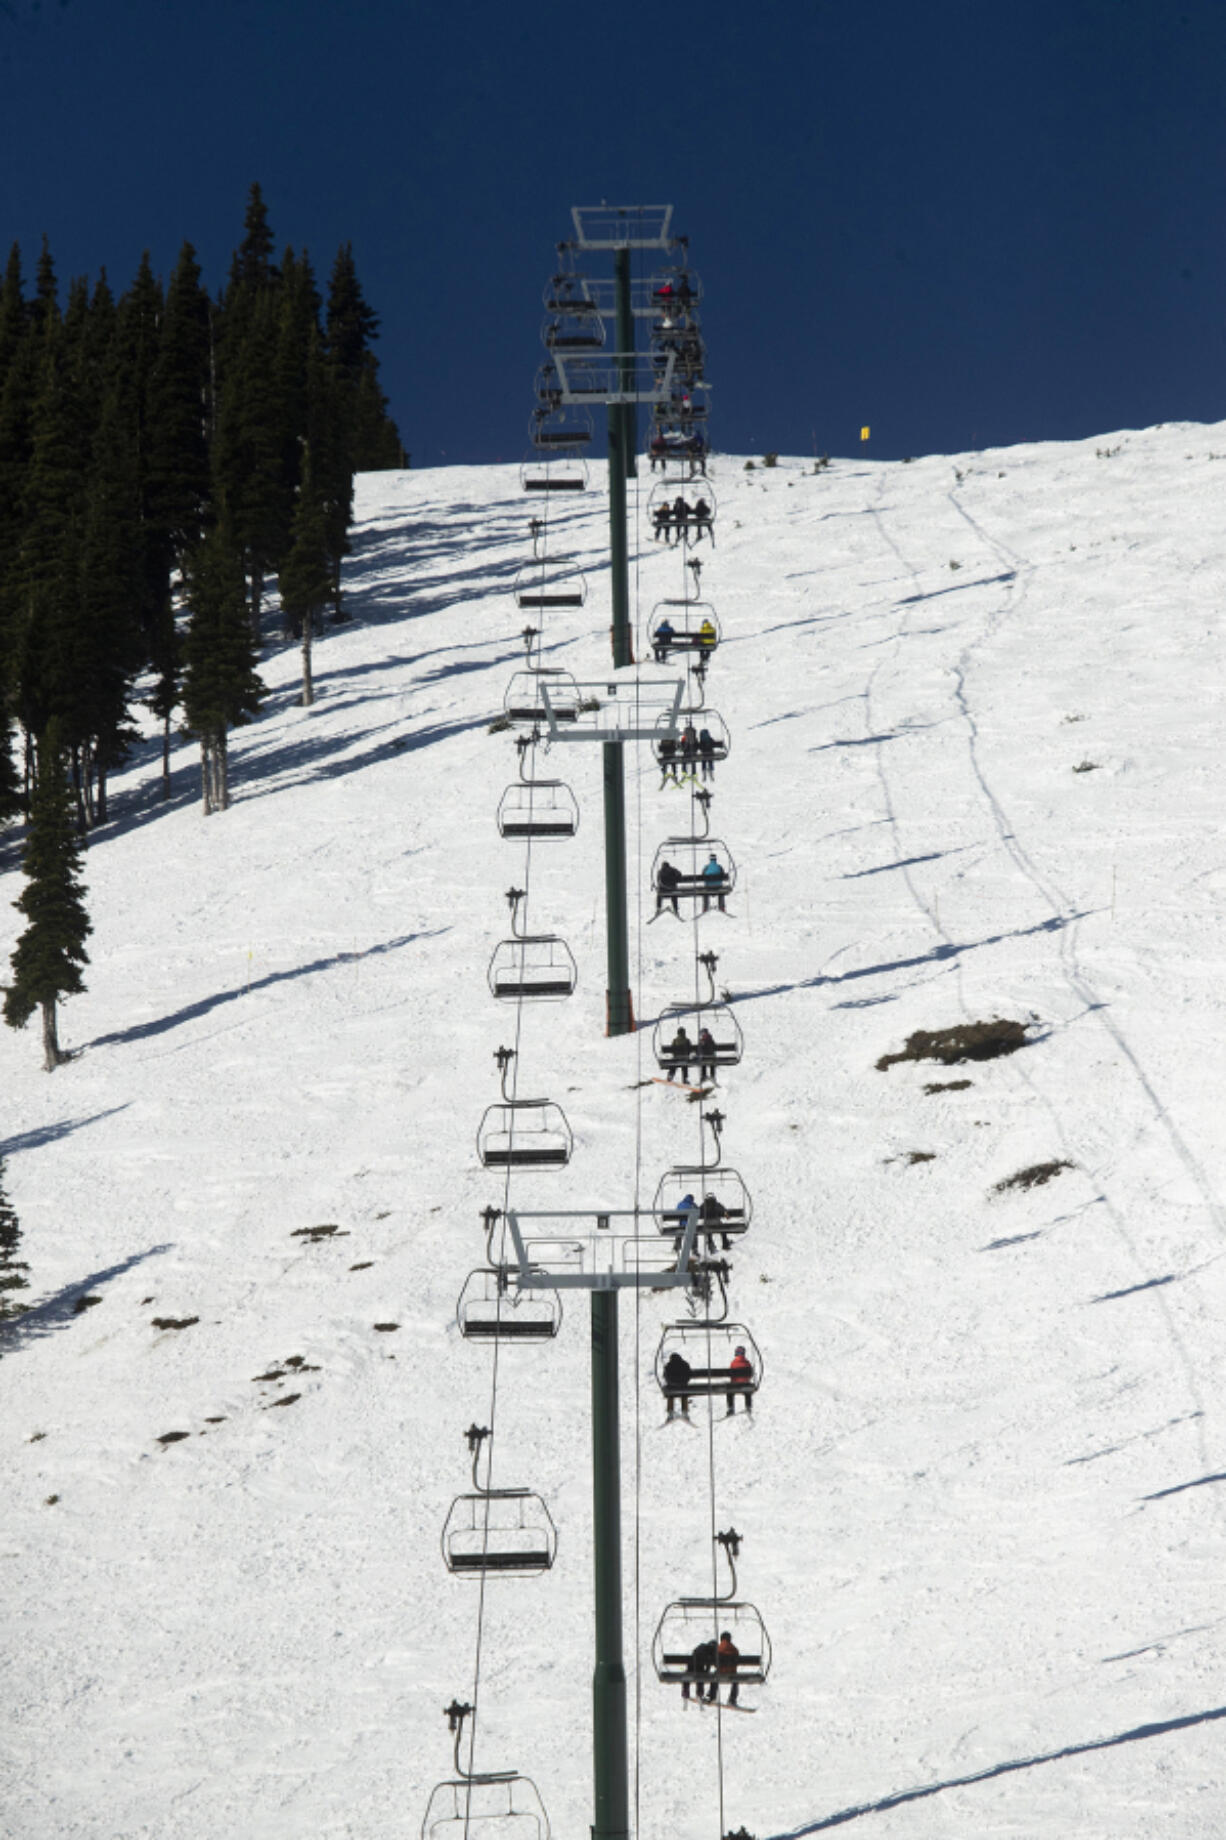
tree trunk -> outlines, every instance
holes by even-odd
[[[200,743],[201,753],[201,782],[203,815],[207,816],[212,814],[214,808],[212,793],[211,740],[207,735],[201,735]]]
[[[44,1067],[45,1071],[53,1071],[64,1061],[70,1057],[59,1048],[57,1024],[57,1000],[53,997],[42,1001]]]
[[[88,826],[88,817],[86,803],[83,791],[83,777],[81,751],[80,746],[74,745],[71,751],[71,775],[77,811],[77,830],[84,839]]]
[[[314,700],[312,669],[313,614],[309,608],[304,611],[302,618],[302,683],[301,704],[305,707],[312,707]]]
[[[97,769],[96,823],[106,824],[108,817],[106,767],[99,761]]]
[[[218,731],[214,741],[215,797],[215,810],[227,810],[230,802],[228,786],[228,731],[223,727]]]
[[[164,717],[162,761],[162,798],[169,799],[171,791],[170,748],[170,715],[169,710]]]
[[[253,639],[258,646],[261,640],[261,609],[264,578],[262,565],[253,560],[251,566],[250,589],[250,620]]]

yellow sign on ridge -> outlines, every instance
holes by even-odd
[[[869,426],[862,426],[860,433],[860,438],[863,443],[870,438],[870,430]]]

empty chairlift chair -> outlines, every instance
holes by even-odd
[[[507,1000],[532,999],[561,1000],[573,994],[577,983],[577,966],[568,945],[557,935],[539,935],[503,940],[495,950],[489,968],[489,983],[492,994],[497,998]]]
[[[578,719],[580,697],[578,687],[572,673],[559,669],[542,667],[521,669],[513,674],[504,697],[504,713],[511,723],[535,726],[547,723],[551,709],[555,721],[570,722]],[[548,684],[550,708],[547,709],[541,687],[543,682]]]
[[[438,1785],[431,1794],[421,1832],[421,1840],[549,1840],[550,1828],[540,1796],[532,1780],[514,1772],[486,1772],[470,1775],[457,1774],[454,1779]]]
[[[552,779],[515,783],[506,789],[499,803],[497,819],[500,836],[511,839],[567,839],[576,835],[579,824],[579,809],[573,791],[563,782]]]
[[[491,1342],[537,1342],[553,1339],[558,1333],[562,1318],[560,1295],[553,1291],[522,1291],[510,1285],[504,1272],[496,1268],[483,1268],[469,1274],[457,1305],[457,1321],[461,1334],[467,1339]]]
[[[564,1113],[558,1105],[547,1100],[531,1099],[500,1102],[487,1107],[478,1131],[477,1144],[479,1160],[486,1168],[562,1168],[569,1162],[573,1148],[573,1136]]]
[[[488,1575],[533,1576],[552,1568],[558,1543],[556,1529],[542,1498],[526,1489],[502,1489],[460,1496],[453,1503],[442,1535],[442,1550],[447,1569],[455,1575],[477,1577]]]
[[[586,460],[580,456],[534,452],[522,464],[520,470],[521,490],[532,493],[572,493],[585,491],[589,483],[589,474]]]
[[[586,581],[582,572],[542,560],[535,560],[523,565],[517,573],[514,590],[517,605],[520,609],[534,611],[578,608],[584,606],[587,596]]]

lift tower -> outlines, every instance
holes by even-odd
[[[557,359],[563,382],[562,402],[603,403],[607,406],[612,606],[612,651],[615,668],[634,663],[630,617],[626,485],[635,472],[636,404],[659,399],[661,379],[636,360],[631,290],[631,251],[669,249],[672,207],[572,207],[576,249],[585,252],[612,252],[614,268],[611,318],[615,329],[615,352],[597,359]],[[634,1032],[629,973],[624,760],[621,743],[609,742],[603,751],[607,949],[607,1033],[612,1036]]]

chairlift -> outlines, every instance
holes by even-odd
[[[709,446],[705,430],[682,425],[674,419],[668,424],[653,421],[650,425],[646,449],[652,470],[661,469],[667,477],[670,466],[685,470],[678,475],[692,479],[701,474],[705,479]]]
[[[712,604],[700,601],[664,600],[654,607],[648,624],[648,636],[656,662],[667,662],[672,653],[695,654],[702,658],[709,658],[716,650],[722,636],[719,622]]]
[[[730,736],[726,725],[716,711],[700,707],[681,711],[679,736],[665,731],[665,725],[660,723],[661,732],[653,741],[653,752],[665,778],[686,775],[704,780],[713,778],[715,766],[727,758],[730,751]]]
[[[735,1169],[717,1164],[711,1168],[700,1165],[674,1166],[663,1175],[658,1186],[653,1209],[662,1234],[675,1236],[683,1230],[689,1204],[697,1205],[699,1214],[699,1234],[706,1237],[708,1252],[715,1252],[715,1239],[721,1240],[720,1250],[729,1250],[731,1240],[744,1234],[752,1222],[752,1199],[743,1179]]]
[[[497,820],[500,835],[505,838],[530,838],[536,840],[565,839],[575,836],[579,827],[579,806],[571,788],[560,780],[536,780],[513,784],[506,789],[498,805]]]
[[[655,1359],[655,1375],[665,1399],[726,1396],[731,1404],[734,1398],[752,1396],[760,1387],[763,1369],[760,1352],[751,1334],[743,1325],[699,1318],[665,1325]],[[688,1377],[672,1380],[664,1372],[671,1358],[678,1354],[689,1369]],[[731,1363],[741,1348],[752,1372],[748,1378],[733,1379]]]
[[[580,352],[602,349],[606,336],[603,320],[592,303],[584,302],[581,307],[569,306],[556,312],[544,322],[541,332],[542,343],[547,350],[576,351]]]
[[[573,1148],[573,1135],[563,1111],[557,1104],[547,1100],[508,1100],[488,1106],[478,1130],[477,1147],[480,1163],[486,1168],[561,1168],[569,1162]]]
[[[771,1646],[766,1627],[756,1607],[748,1601],[694,1598],[677,1600],[665,1609],[653,1640],[653,1665],[661,1683],[694,1688],[699,1696],[705,1687],[711,1700],[717,1699],[720,1685],[761,1685],[768,1679],[771,1662]],[[739,1652],[735,1667],[696,1669],[693,1665],[694,1652],[703,1644],[717,1641],[726,1633]]]
[[[514,590],[517,606],[522,610],[544,610],[583,607],[587,597],[586,579],[581,570],[547,563],[539,558],[521,565],[515,577]]]
[[[572,995],[577,985],[577,968],[571,950],[561,938],[553,935],[539,935],[503,940],[496,948],[490,963],[488,977],[491,992],[496,998],[509,1000],[530,999],[560,1000]]]
[[[677,309],[688,312],[701,301],[703,292],[701,280],[697,273],[687,267],[671,267],[651,276],[651,297],[666,311]]]
[[[510,1285],[503,1270],[491,1267],[475,1270],[467,1278],[457,1305],[457,1322],[462,1336],[472,1340],[504,1342],[544,1341],[556,1337],[561,1326],[562,1314],[560,1295],[553,1291],[526,1291]]]
[[[545,286],[542,296],[543,304],[547,313],[555,315],[577,316],[596,315],[597,305],[588,279],[576,273],[559,272],[552,276]]]
[[[456,1777],[435,1787],[430,1797],[421,1830],[421,1840],[550,1840],[550,1824],[538,1791],[531,1779],[514,1772],[484,1772],[467,1776],[457,1771]]]
[[[456,1575],[482,1578],[489,1575],[536,1576],[553,1567],[558,1542],[556,1528],[542,1497],[525,1489],[498,1489],[462,1495],[453,1500],[440,1540],[447,1570]]]
[[[504,697],[504,713],[511,723],[539,724],[548,722],[551,714],[555,722],[572,722],[578,720],[580,693],[572,674],[559,668],[530,666],[513,674]],[[548,685],[549,705],[547,709],[541,687],[543,683]]]
[[[570,493],[586,491],[589,481],[587,461],[578,455],[550,454],[547,449],[544,456],[534,454],[522,463],[520,469],[521,490],[534,493],[565,492]]]
[[[554,408],[539,407],[531,417],[529,427],[529,442],[535,450],[542,453],[565,452],[580,452],[592,443],[594,432],[591,412],[587,408],[568,405]]]
[[[668,1005],[654,1024],[653,1051],[657,1064],[670,1078],[680,1071],[683,1083],[688,1083],[690,1067],[694,1068],[700,1079],[715,1079],[717,1069],[737,1065],[743,1055],[743,1036],[731,1007],[723,1002]],[[700,1041],[705,1031],[708,1040]]]
[[[701,903],[701,912],[726,912],[726,898],[736,886],[736,865],[728,846],[717,837],[668,837],[656,851],[652,869],[651,887],[656,896],[656,914],[668,907],[679,917],[682,902],[692,909]]]

